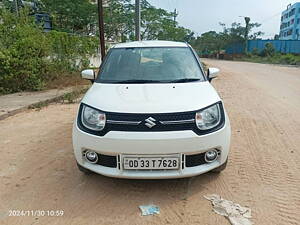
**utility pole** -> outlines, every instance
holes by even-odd
[[[245,40],[245,52],[247,55],[248,51],[248,39],[249,29],[250,17],[244,17],[246,25],[245,32],[245,38],[244,36]]]
[[[16,13],[18,17],[19,15],[19,9],[18,0],[15,0]]]
[[[103,61],[103,60],[105,56],[105,48],[104,31],[104,25],[103,8],[103,4],[102,0],[97,0],[98,6],[98,21],[99,27],[100,43],[101,57],[102,63]]]
[[[178,13],[175,7],[174,14],[174,20],[173,18],[174,22],[174,26],[176,26],[176,21],[177,13]]]
[[[141,9],[140,0],[135,0],[135,18],[136,16],[135,23],[135,35],[136,41],[141,41],[140,29],[141,23]]]

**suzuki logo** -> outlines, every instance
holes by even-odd
[[[149,128],[151,128],[155,126],[156,125],[155,121],[156,121],[154,118],[150,117],[145,120],[145,125]]]

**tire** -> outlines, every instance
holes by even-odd
[[[218,167],[212,170],[211,172],[215,173],[219,173],[226,169],[228,160],[228,157],[225,162],[225,163]]]
[[[80,171],[87,175],[94,173],[93,172],[83,167],[79,164],[77,162],[77,166]]]

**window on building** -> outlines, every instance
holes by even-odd
[[[296,20],[292,19],[291,22],[291,24],[294,24],[294,21]]]
[[[297,24],[300,24],[300,18],[297,19]]]
[[[297,9],[293,8],[289,13],[289,17],[293,16],[295,14],[295,10]]]

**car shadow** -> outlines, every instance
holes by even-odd
[[[106,198],[113,202],[119,202],[134,201],[138,204],[158,204],[161,206],[172,204],[174,202],[187,200],[193,196],[201,194],[203,195],[209,191],[208,186],[211,186],[210,183],[215,181],[221,175],[214,173],[207,173],[195,177],[187,178],[174,179],[144,180],[112,178],[96,174],[87,175],[81,174],[80,176],[85,182],[85,191],[99,191],[100,193],[104,190],[110,190],[105,192]]]

